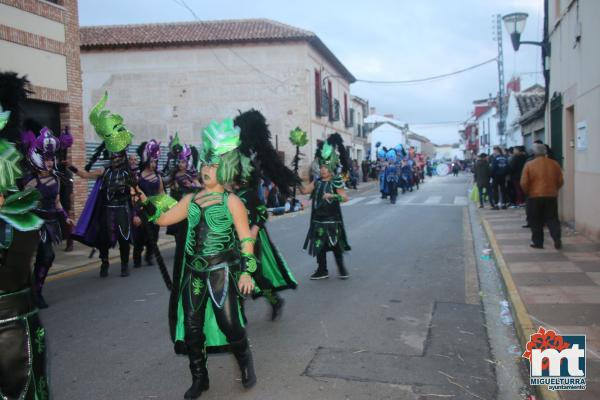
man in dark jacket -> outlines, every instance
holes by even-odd
[[[490,203],[491,207],[494,207],[494,202],[493,197],[491,194],[491,187],[490,183],[491,173],[491,168],[485,153],[481,153],[478,159],[475,164],[474,169],[474,175],[478,190],[479,196],[480,208],[484,208],[484,189]]]
[[[519,206],[523,205],[525,201],[524,194],[520,185],[521,176],[524,166],[527,161],[527,155],[524,146],[518,146],[514,148],[513,155],[509,163],[510,169],[511,181],[515,195],[515,205]]]
[[[492,208],[499,209],[498,204],[502,204],[502,208],[506,209],[508,205],[508,201],[506,189],[506,178],[509,171],[508,160],[499,146],[494,146],[491,164],[492,180],[492,189],[495,206]]]

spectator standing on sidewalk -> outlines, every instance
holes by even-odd
[[[543,248],[543,242],[544,238],[543,229],[544,225],[548,226],[550,234],[554,241],[554,245],[556,249],[562,248],[561,235],[561,229],[558,217],[558,207],[557,202],[558,192],[564,183],[562,172],[558,163],[547,156],[547,149],[545,145],[541,144],[534,144],[533,149],[535,159],[525,164],[520,182],[523,190],[528,195],[527,206],[528,221],[532,232],[532,243],[529,245],[533,248]]]
[[[494,146],[491,164],[492,184],[492,194],[495,205],[493,208],[497,210],[501,204],[503,209],[507,208],[508,201],[506,189],[506,180],[509,170],[507,157],[499,146]]]
[[[363,182],[367,182],[369,177],[370,164],[368,160],[366,159],[361,162],[362,178]]]
[[[510,171],[511,177],[511,182],[513,186],[515,195],[514,206],[521,206],[524,204],[525,200],[524,194],[520,184],[520,181],[523,169],[527,160],[527,155],[524,146],[516,146],[513,151],[513,156],[509,162]]]
[[[479,195],[480,208],[484,208],[484,189],[489,201],[492,208],[494,207],[494,202],[493,197],[491,194],[491,187],[490,183],[491,175],[491,168],[487,158],[487,154],[481,153],[478,158],[475,164],[474,169],[474,176],[478,191]]]

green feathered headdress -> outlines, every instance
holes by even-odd
[[[319,145],[315,157],[319,165],[326,165],[332,174],[337,174],[339,166],[343,167],[341,173],[346,173],[349,169],[349,161],[342,137],[338,133],[334,133],[328,136],[326,141]]]
[[[22,176],[22,170],[19,165],[22,158],[20,153],[11,142],[1,139],[0,140],[0,193],[5,193],[8,191],[17,191],[16,180]]]
[[[170,140],[169,145],[169,150],[173,155],[176,151],[180,151],[182,147],[182,145],[180,139],[178,135],[178,132],[175,132],[175,136]],[[177,148],[178,146],[178,150]]]
[[[334,146],[333,146],[327,142],[325,142],[321,150],[321,156],[319,159],[319,165],[326,165],[331,172],[335,172],[338,166],[339,162],[339,158],[335,150]]]
[[[238,148],[240,145],[240,127],[234,126],[233,119],[227,118],[223,122],[219,123],[213,120],[203,131],[202,142],[203,146],[200,157],[201,164],[218,165],[217,174],[217,180],[221,185],[225,185],[233,183],[237,180],[245,181],[250,178],[252,168],[250,159],[239,152]]]
[[[0,131],[7,125],[10,115],[10,110],[4,111],[1,105],[0,106]]]
[[[104,96],[92,109],[89,116],[89,119],[97,134],[104,142],[107,150],[113,153],[117,153],[126,149],[132,143],[133,134],[127,129],[123,123],[123,119],[120,115],[111,113],[109,110],[102,110],[104,107],[108,98],[107,91]]]

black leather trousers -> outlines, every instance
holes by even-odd
[[[26,289],[15,293],[5,294],[0,294],[0,398],[6,398],[10,400],[22,399],[31,400],[35,399],[49,399],[49,386],[46,377],[46,352],[45,331],[40,322],[30,289]]]
[[[212,305],[218,326],[230,343],[245,339],[245,329],[241,323],[239,313],[239,302],[235,279],[230,274],[227,284],[227,291],[224,297],[222,307],[218,307],[213,300],[209,291],[206,272],[187,271],[189,277],[185,281],[185,285],[182,289],[182,302],[184,313],[185,341],[190,353],[197,353],[197,349],[204,349],[205,342],[204,329],[205,312],[208,302],[213,302]],[[215,297],[220,300],[225,290],[227,270],[223,269],[210,272],[210,281]]]

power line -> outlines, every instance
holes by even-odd
[[[381,84],[404,85],[408,85],[417,83],[421,83],[433,81],[460,74],[480,67],[490,63],[496,61],[496,56],[486,61],[452,72],[429,77],[410,80],[394,81],[386,81],[372,80],[358,79],[355,81],[369,84]],[[233,54],[256,72],[265,76],[282,84],[284,81],[272,76],[261,70],[232,49],[228,47],[227,49],[231,51]],[[200,20],[196,13],[193,10],[186,2],[185,0],[171,0],[178,5],[184,8],[191,13],[195,20]],[[343,77],[335,75],[330,77]],[[217,60],[222,64],[221,59]]]
[[[372,84],[411,84],[431,81],[448,77],[469,71],[490,63],[494,62],[498,59],[495,57],[488,60],[456,71],[439,75],[423,78],[410,80],[394,81],[387,81],[369,80],[357,79],[357,82],[360,82]]]

